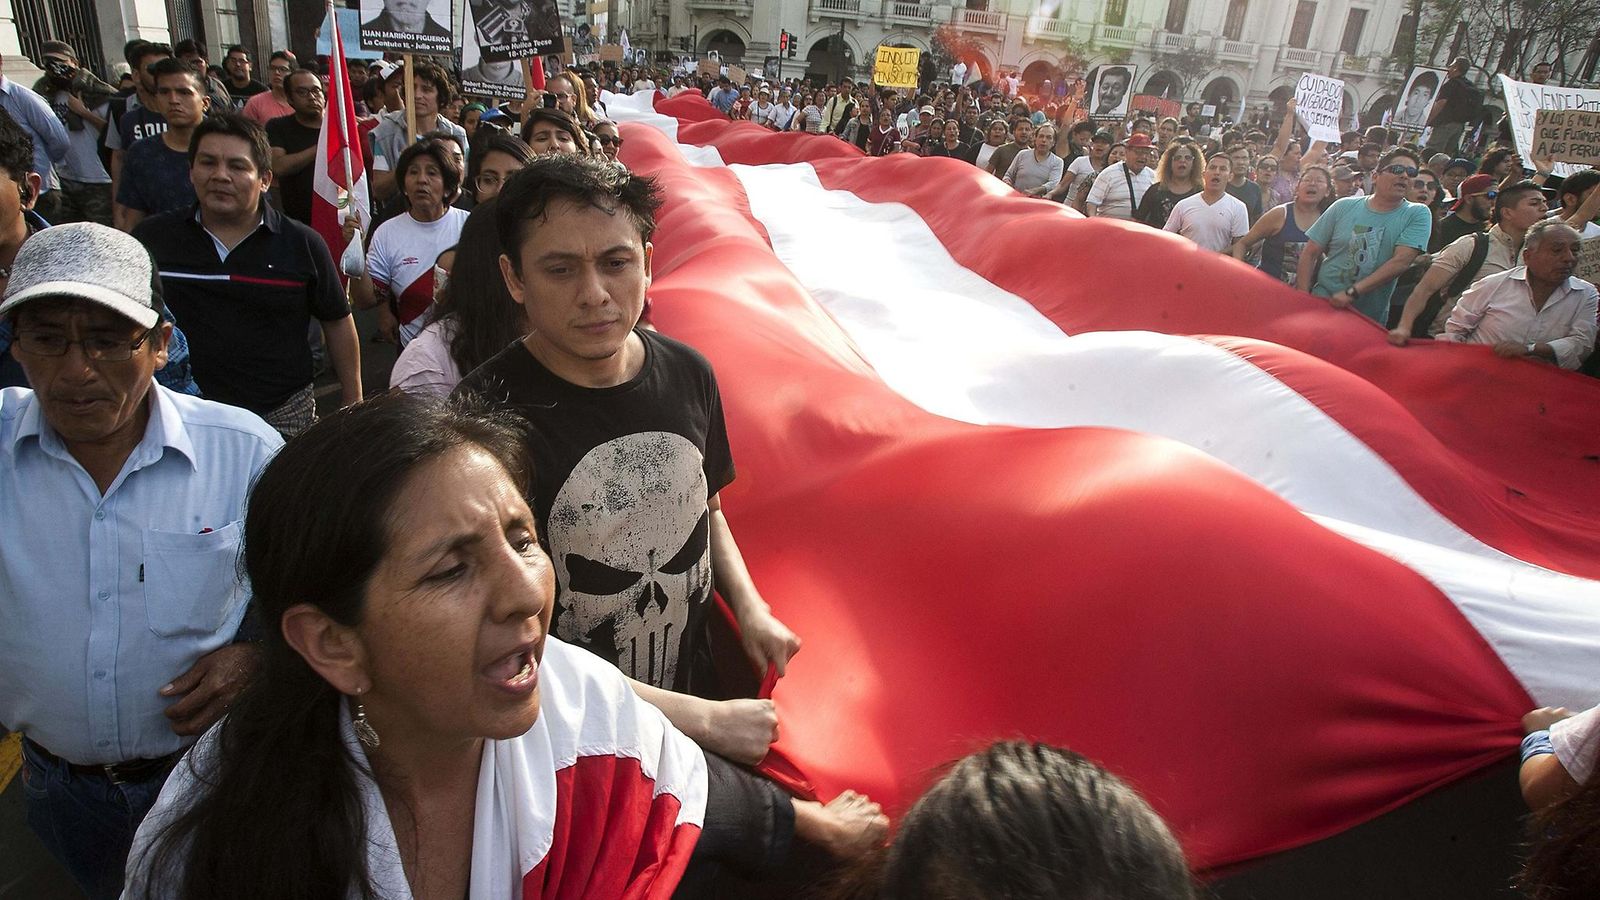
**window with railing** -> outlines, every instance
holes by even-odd
[[[1340,47],[1344,53],[1354,55],[1358,54],[1359,43],[1364,27],[1368,10],[1356,8],[1349,11]]]
[[[1224,25],[1223,32],[1225,39],[1232,41],[1241,41],[1245,18],[1248,8],[1248,0],[1230,0]]]
[[[1165,30],[1174,33],[1184,33],[1189,5],[1189,0],[1169,0],[1165,23]]]
[[[1408,13],[1401,16],[1395,40],[1391,50],[1391,55],[1397,57],[1405,57],[1411,50],[1416,36],[1417,22],[1415,15]]]
[[[1119,27],[1125,25],[1127,9],[1127,0],[1107,0],[1104,16],[1105,24]]]
[[[1310,0],[1300,0],[1297,5],[1289,37],[1289,46],[1298,49],[1307,49],[1318,5]]]

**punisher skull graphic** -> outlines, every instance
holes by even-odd
[[[555,633],[616,661],[623,673],[650,684],[672,687],[692,602],[706,602],[710,580],[709,531],[706,485],[700,450],[682,436],[664,432],[643,432],[617,438],[595,447],[580,460],[558,492],[549,515],[549,535],[561,587]]]

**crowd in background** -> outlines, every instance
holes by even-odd
[[[700,681],[713,649],[697,643],[677,674],[655,647],[626,657],[550,610],[571,601],[573,577],[606,580],[600,564],[557,578],[535,535],[575,525],[577,511],[554,512],[561,475],[648,423],[691,435],[703,498],[686,529],[707,536],[675,574],[702,572],[694,614],[702,627],[711,566],[740,630],[742,659],[780,674],[801,643],[766,607],[745,569],[715,495],[734,473],[714,380],[699,354],[650,330],[644,252],[660,201],[656,184],[627,171],[601,92],[697,91],[732,120],[846,141],[866,154],[946,157],[1078,214],[1162,229],[1380,324],[1396,345],[1423,338],[1490,344],[1498,355],[1579,369],[1595,347],[1596,287],[1573,276],[1582,239],[1600,234],[1600,173],[1553,177],[1553,160],[1523,160],[1506,144],[1463,150],[1464,122],[1439,119],[1428,141],[1381,125],[1343,135],[1337,147],[1304,138],[1291,105],[1237,125],[1200,116],[1090,120],[1021,92],[1016,81],[893,92],[857,83],[759,82],[607,64],[559,69],[525,102],[463,96],[451,72],[426,59],[349,63],[374,208],[344,223],[358,262],[337,261],[312,223],[314,156],[328,98],[327,72],[278,50],[258,82],[249,51],[233,46],[214,69],[201,45],[130,42],[117,86],[83,71],[70,44],[44,43],[45,76],[32,92],[0,91],[0,384],[0,508],[13,521],[51,523],[7,542],[0,559],[13,579],[7,620],[36,623],[0,637],[0,689],[0,722],[24,733],[31,825],[91,896],[117,896],[131,846],[140,896],[273,896],[273,883],[238,892],[237,853],[262,843],[315,860],[302,886],[370,889],[363,801],[437,838],[424,815],[439,796],[385,781],[385,765],[417,775],[438,759],[467,760],[488,740],[515,742],[533,725],[529,682],[541,659],[526,630],[583,643],[609,666],[556,654],[551,676],[583,677],[599,699],[559,713],[651,725],[661,752],[711,783],[697,854],[717,865],[757,874],[788,863],[791,841],[823,848],[842,867],[837,896],[981,895],[1004,883],[1011,896],[1194,897],[1194,888],[1172,834],[1130,788],[1079,756],[1038,745],[1003,743],[958,763],[910,812],[892,845],[879,807],[850,791],[828,804],[796,799],[750,771],[778,734],[770,701],[712,699]],[[1523,783],[1542,838],[1524,885],[1533,897],[1593,889],[1595,714],[1530,713]],[[163,797],[162,830],[133,836],[184,752],[239,699],[244,712],[208,737],[220,780],[259,810],[277,805],[282,785],[265,775],[282,762],[319,789],[252,827],[191,768]],[[462,895],[461,859],[413,835],[395,849],[417,894]],[[365,402],[353,310],[374,309],[379,335],[401,347],[385,399]],[[312,388],[321,368],[337,375],[343,410],[318,423]],[[492,675],[496,700],[476,705],[477,681],[451,695],[443,687],[469,663]],[[409,726],[470,736],[441,755],[408,744]],[[131,638],[96,603],[144,607],[150,624]],[[498,655],[480,660],[468,632],[492,630]],[[84,608],[56,602],[64,584],[88,584]],[[408,606],[408,597],[435,593],[479,604]],[[87,645],[65,654],[47,636],[88,634]],[[120,541],[150,557],[136,568],[117,564]],[[472,533],[421,546],[442,521]],[[231,562],[243,540],[252,595]],[[332,825],[300,835],[289,815]]]

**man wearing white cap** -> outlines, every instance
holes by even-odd
[[[222,715],[254,666],[255,648],[240,641],[249,593],[235,569],[245,500],[252,478],[282,442],[275,432],[250,412],[170,391],[152,380],[166,358],[172,325],[162,322],[151,257],[136,239],[101,225],[80,223],[45,229],[23,244],[15,257],[0,313],[15,329],[13,352],[33,387],[0,390],[0,520],[13,524],[0,550],[0,686],[0,723],[24,736],[22,773],[28,825],[92,898],[116,898],[131,837],[181,752]]]

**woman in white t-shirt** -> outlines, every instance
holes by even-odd
[[[1006,121],[1002,119],[995,119],[988,127],[984,142],[978,146],[974,162],[977,167],[987,172],[989,164],[994,152],[1008,140],[1009,134]]]
[[[440,260],[448,273],[431,314],[419,334],[404,347],[391,373],[389,384],[411,393],[442,397],[450,394],[465,374],[528,333],[523,308],[508,294],[498,265],[501,249],[495,218],[496,200],[491,199],[474,209],[461,230],[452,258]]]
[[[407,206],[406,213],[383,222],[373,235],[368,248],[366,272],[353,287],[353,298],[358,309],[377,306],[379,335],[404,347],[422,331],[433,303],[434,266],[441,253],[456,244],[468,212],[451,206],[459,193],[463,172],[455,157],[437,142],[428,140],[409,146],[401,153],[395,167]]]

